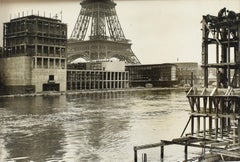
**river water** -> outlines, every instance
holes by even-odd
[[[133,146],[159,142],[161,139],[169,140],[180,137],[183,129],[188,120],[189,106],[184,90],[156,90],[154,91],[116,92],[69,95],[24,97],[0,98],[0,161],[23,161],[42,162],[46,161],[53,162],[61,161],[72,162],[98,161],[109,162],[127,162],[133,161]],[[165,146],[165,161],[180,161],[184,159],[184,148],[181,146]],[[137,153],[141,162],[141,154],[146,152],[148,156],[148,161],[156,161],[160,159],[159,148],[144,150]],[[196,156],[199,152],[190,150],[190,156]]]

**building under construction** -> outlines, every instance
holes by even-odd
[[[176,145],[184,145],[185,161],[188,161],[188,147],[197,147],[205,150],[202,157],[203,161],[223,161],[227,160],[240,161],[240,79],[240,13],[235,13],[224,8],[219,11],[218,16],[209,15],[203,16],[202,23],[202,68],[204,72],[204,88],[200,88],[193,86],[187,93],[187,97],[189,101],[191,112],[187,123],[181,137],[170,141],[163,140],[159,143],[134,147],[135,162],[138,160],[137,155],[138,150],[154,147],[161,147],[161,158],[164,159],[164,146],[175,144]],[[213,88],[209,88],[209,73],[210,69],[214,69],[217,75],[216,80],[217,86]],[[215,60],[209,60],[210,56],[215,56]],[[190,133],[185,132],[188,126],[190,129]]]
[[[59,19],[42,17],[37,15],[30,15],[13,19],[3,24],[3,53],[0,59],[0,76],[3,87],[2,87],[6,94],[25,93],[30,93],[46,91],[66,91],[66,55],[67,33],[67,25],[63,23]]]

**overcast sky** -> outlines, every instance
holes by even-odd
[[[116,10],[123,30],[126,38],[131,40],[133,44],[132,49],[135,54],[143,64],[155,63],[176,62],[177,60],[186,62],[188,61],[201,62],[201,23],[202,15],[213,14],[211,15],[216,15],[221,8],[225,7],[238,13],[240,12],[240,0],[140,0],[117,0]],[[63,22],[68,24],[68,36],[70,36],[81,8],[78,0],[43,0],[39,1],[27,0],[23,1],[19,0],[0,0],[0,32],[1,45],[2,43],[2,23],[10,20],[10,18],[18,17],[19,14],[30,15],[33,11],[35,15],[39,12],[40,15],[51,16],[58,14],[60,19],[60,13],[62,10],[62,18]]]

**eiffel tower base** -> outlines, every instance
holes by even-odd
[[[117,42],[105,40],[89,40],[85,41],[77,40],[69,40],[68,45],[68,63],[70,63],[75,60],[79,58],[81,58],[87,61],[102,61],[111,60],[112,58],[116,58],[120,61],[125,61],[126,64],[140,64],[139,60],[137,58],[134,54],[131,49],[131,44],[125,41],[121,42]]]

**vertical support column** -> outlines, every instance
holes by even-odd
[[[217,42],[216,45],[216,62],[218,65],[219,61],[219,42]],[[217,68],[216,71],[217,81],[216,79],[217,84],[217,88],[221,87],[220,86],[220,79],[219,72],[219,68]],[[219,29],[217,29],[217,34],[216,39],[219,40]]]
[[[84,74],[84,89],[87,89],[87,71],[85,71]]]
[[[223,117],[221,117],[220,120],[220,124],[221,138],[223,138],[224,129],[226,128],[225,124],[227,123],[225,121],[227,120]],[[224,110],[226,105],[224,103],[224,98],[221,98],[220,102],[220,106],[221,114],[224,114],[226,112]]]
[[[53,56],[56,56],[56,46],[54,46]],[[59,57],[58,55],[57,57]]]
[[[34,62],[35,60],[35,64],[34,68],[37,68],[37,57],[33,57],[35,58]]]
[[[41,55],[40,53],[41,57],[44,53],[44,46],[41,46]]]
[[[137,155],[138,157],[137,153],[137,149],[138,148],[134,147],[134,162],[138,162],[138,158]]]
[[[47,58],[48,65],[48,69],[50,69],[50,58]]]
[[[77,90],[78,77],[77,73],[78,73],[76,70],[74,74],[75,78],[75,90]]]
[[[223,63],[227,63],[227,48],[226,44],[222,44],[221,47],[222,51],[221,52],[221,62]],[[222,40],[226,40],[228,39],[227,36],[228,34],[225,28],[223,30],[222,28],[221,34],[221,38]],[[227,70],[225,66],[222,70],[224,78],[228,77],[227,76]],[[224,88],[226,88],[227,84],[226,80],[225,82],[224,80],[225,84],[224,82]],[[228,80],[230,80],[229,77]]]
[[[101,79],[102,89],[104,89],[105,80],[104,77],[104,72],[102,70],[101,75]]]
[[[143,162],[147,162],[147,154],[145,152],[143,155]]]
[[[72,88],[73,76],[73,71],[71,71],[70,75],[69,79],[70,77],[70,90],[74,90]]]
[[[209,115],[210,113],[209,118],[209,137],[211,140],[212,130],[212,115],[211,117],[212,109],[212,99],[213,98],[209,97]]]
[[[227,52],[228,50],[227,54],[228,52],[228,86],[231,86],[231,75],[230,64],[229,66],[230,62],[230,29],[228,29],[228,45],[227,50],[228,48]]]
[[[203,120],[203,137],[206,138],[206,117],[204,115]]]
[[[240,141],[240,119],[237,119],[237,130],[238,138],[237,136],[238,139],[237,140],[239,145]]]
[[[215,139],[219,138],[218,137],[218,116],[215,116]]]
[[[199,136],[200,132],[200,116],[197,116],[197,136]],[[198,95],[197,99],[197,103],[196,104],[197,108],[197,112],[200,113],[200,98]]]
[[[237,138],[237,133],[236,128],[237,130],[236,124],[237,126],[236,119],[236,101],[238,100],[234,100],[232,105],[233,107],[232,106],[233,110],[233,114],[234,114],[231,119],[232,119],[232,127],[233,133],[232,131],[233,135],[232,133],[233,139],[233,144],[236,144],[237,143],[237,139],[236,136]]]
[[[197,136],[201,135],[200,134],[200,116],[197,116]]]
[[[160,148],[160,158],[163,162],[164,156],[164,146],[163,144]]]
[[[193,77],[193,72],[191,72],[191,81],[190,86],[193,87],[194,78]]]
[[[194,133],[194,120],[195,116],[193,115],[191,115],[191,134],[193,137]]]
[[[184,149],[185,159],[186,162],[188,161],[188,143],[186,141]]]
[[[209,32],[206,26],[207,24],[205,23],[207,23],[204,17],[203,16],[202,25],[202,62],[204,73],[204,87],[206,87],[207,89],[208,85],[208,66],[207,68],[208,62],[208,36]]]
[[[115,89],[115,87],[116,89],[115,84],[117,80],[115,79],[116,77],[116,72],[113,72],[112,83],[113,81],[113,87],[111,87]]]
[[[92,71],[89,71],[89,74],[88,79],[89,77],[88,82],[89,80],[88,85],[88,89],[92,89],[92,80],[93,82],[92,77]]]
[[[79,74],[79,90],[82,90],[82,71],[80,71]]]
[[[120,88],[123,88],[125,81],[124,77],[125,79],[125,77],[122,76],[126,73],[122,72],[120,72],[121,77],[120,82],[121,80],[120,84]]]
[[[236,63],[240,63],[240,25],[238,25],[237,30],[237,34],[238,42],[236,47],[235,48],[236,52],[235,55],[235,59]]]
[[[106,76],[105,84],[105,88],[108,89],[108,73],[110,72],[105,72]]]

